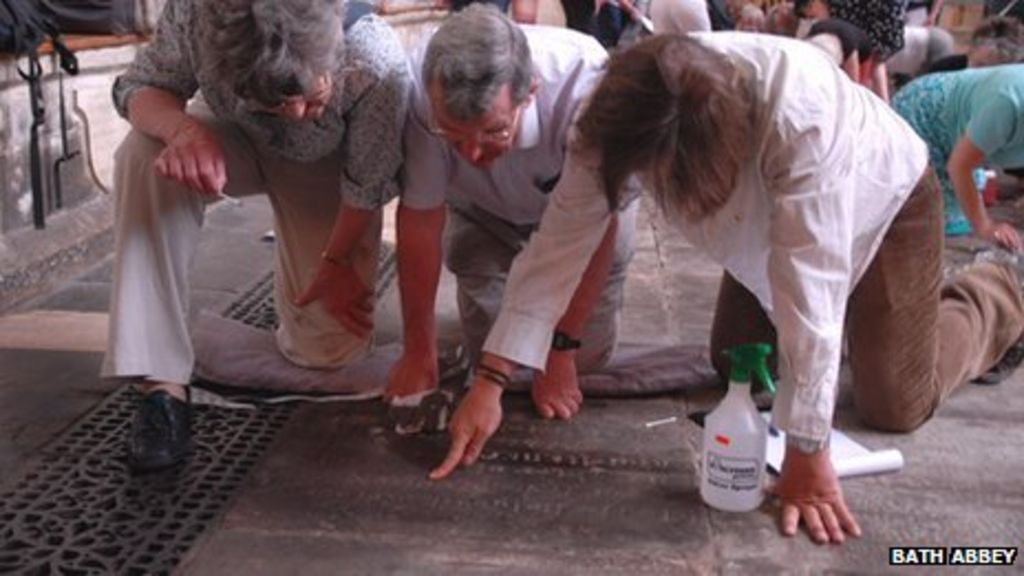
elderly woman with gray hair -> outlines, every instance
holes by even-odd
[[[158,469],[181,461],[190,450],[190,414],[186,388],[195,362],[187,325],[190,262],[195,251],[206,206],[224,196],[267,194],[274,210],[276,232],[275,303],[279,320],[276,337],[281,354],[297,365],[318,368],[336,367],[366,355],[371,343],[373,295],[383,204],[398,194],[396,177],[401,163],[401,135],[409,78],[403,50],[392,30],[374,15],[346,19],[346,3],[339,0],[177,0],[167,3],[154,38],[113,86],[114,105],[134,128],[116,152],[116,254],[108,349],[103,376],[133,379],[144,393],[132,429],[128,452],[134,469]]]

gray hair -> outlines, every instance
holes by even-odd
[[[520,104],[528,95],[533,75],[533,66],[529,47],[524,33],[518,26],[491,5],[476,3],[448,17],[430,40],[423,62],[422,73],[424,84],[428,86],[437,81],[443,99],[442,106],[446,113],[460,120],[475,120],[487,113],[498,93],[507,83],[510,87],[513,104]]]
[[[986,19],[979,24],[972,35],[969,52],[976,53],[980,50],[984,52],[984,65],[993,65],[1024,62],[1024,25],[1014,17],[1000,16],[994,16]]]
[[[345,4],[342,0],[204,0],[205,9],[199,13],[211,23],[211,32],[202,49],[207,51],[213,73],[230,85],[237,96],[272,106],[287,97],[305,94],[313,88],[318,77],[326,73],[336,77],[344,56],[344,36],[343,23]]]
[[[761,8],[751,3],[747,3],[741,8],[739,21],[736,23],[737,29],[761,31],[765,29],[765,15]]]

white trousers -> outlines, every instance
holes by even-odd
[[[201,195],[157,174],[152,165],[164,144],[137,131],[130,132],[115,154],[115,257],[108,347],[102,370],[104,377],[129,377],[158,382],[188,384],[192,374],[194,355],[188,327],[190,276],[207,202]],[[317,301],[301,309],[291,303],[313,281],[339,209],[342,163],[340,151],[306,164],[285,159],[270,151],[260,149],[232,124],[213,119],[204,103],[190,105],[189,113],[202,118],[218,135],[227,163],[226,194],[234,197],[267,193],[275,216],[276,250],[274,296],[279,325],[275,334],[281,354],[298,365],[314,368],[333,368],[360,358],[369,351],[372,338],[359,339],[336,322]],[[379,214],[363,235],[352,256],[356,272],[367,286],[375,286],[382,221]]]

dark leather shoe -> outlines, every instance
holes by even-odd
[[[139,402],[134,419],[128,444],[129,463],[133,470],[143,472],[156,470],[174,465],[182,461],[191,452],[191,411],[189,403],[178,399],[163,390],[144,395]]]

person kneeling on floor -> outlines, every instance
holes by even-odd
[[[186,392],[195,359],[188,327],[189,277],[206,206],[224,195],[268,194],[274,212],[276,237],[275,304],[279,325],[275,336],[280,352],[293,363],[310,368],[334,368],[366,356],[371,345],[375,285],[381,230],[381,206],[398,194],[397,175],[402,162],[401,137],[409,79],[404,52],[395,34],[382,20],[340,0],[177,0],[167,3],[153,41],[142,49],[113,87],[115,106],[133,127],[115,156],[115,186],[117,198],[115,260],[108,349],[102,375],[135,380],[144,394],[134,419],[128,451],[132,466],[138,470],[158,469],[180,462],[190,450],[190,411]]]
[[[869,427],[903,433],[920,427],[955,389],[993,365],[1022,336],[1024,305],[1015,271],[1007,265],[981,262],[942,284],[943,233],[942,196],[923,141],[882,101],[852,81],[814,46],[784,38],[737,33],[654,37],[612,57],[609,68],[578,123],[581,155],[590,160],[592,185],[557,190],[539,230],[511,271],[502,311],[486,343],[475,380],[452,419],[450,451],[431,477],[444,478],[460,465],[472,464],[501,422],[501,388],[494,383],[520,363],[541,367],[548,349],[539,342],[524,348],[514,337],[520,324],[553,329],[559,307],[580,280],[583,264],[599,242],[608,218],[630,195],[622,182],[638,172],[669,220],[725,268],[710,339],[711,358],[721,362],[723,350],[742,342],[769,342],[776,350],[780,378],[773,410],[773,425],[786,432],[787,448],[776,492],[781,498],[782,532],[793,535],[801,519],[815,542],[839,542],[862,531],[845,501],[829,456],[829,444],[844,334],[848,335],[856,411]],[[538,268],[540,256],[563,263],[556,269]]]

